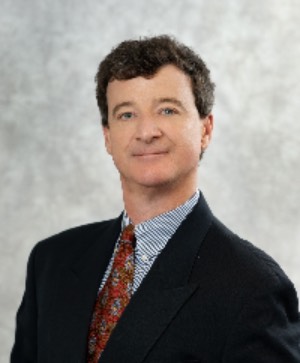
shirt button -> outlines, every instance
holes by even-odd
[[[148,259],[147,255],[142,255],[141,259],[142,259],[143,262],[147,262],[148,260]]]

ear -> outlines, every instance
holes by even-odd
[[[111,155],[111,143],[110,130],[108,126],[103,126],[103,128],[102,129],[105,142],[105,146],[108,153],[109,154]]]
[[[214,123],[214,119],[212,114],[210,114],[203,119],[202,120],[202,125],[201,146],[202,150],[205,150],[208,146],[211,140],[212,136],[213,129]]]

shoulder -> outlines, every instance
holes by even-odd
[[[290,320],[299,323],[298,306],[298,298],[294,285],[276,261],[266,253],[251,243],[244,240],[224,226],[224,225],[214,218],[199,251],[193,271],[192,280],[197,283],[201,292],[198,297],[203,300],[203,290],[208,305],[207,310],[213,305],[215,316],[222,320],[226,310],[225,323],[234,325],[236,321],[247,321],[247,324],[256,323],[260,317],[267,317],[266,321],[277,315],[279,320],[281,315],[288,316]]]
[[[209,269],[214,269],[215,275],[222,283],[236,289],[240,288],[247,294],[251,295],[259,290],[270,289],[275,286],[279,286],[283,284],[290,284],[289,279],[276,261],[265,252],[250,242],[241,238],[230,230],[214,217],[212,223],[209,229],[200,251],[199,256],[200,261]]]
[[[96,243],[101,244],[102,236],[105,235],[110,228],[117,228],[119,219],[119,218],[79,226],[68,229],[47,238],[37,243],[31,252],[29,263],[33,260],[38,260],[39,265],[55,263],[56,264],[63,260],[66,262],[69,260],[73,260],[80,257],[89,248]]]
[[[115,218],[111,220],[107,220],[74,227],[60,232],[41,241],[37,243],[36,248],[49,249],[60,247],[58,248],[66,248],[70,247],[70,243],[74,247],[79,244],[86,243],[88,242],[90,237],[94,237],[96,235],[100,235],[106,231],[116,220]]]
[[[215,274],[210,286],[211,290],[208,294],[214,298],[209,300],[217,307],[214,312],[221,320],[226,310],[226,315],[222,325],[227,325],[227,337],[224,352],[224,361],[230,360],[241,361],[246,357],[253,362],[262,351],[272,356],[272,362],[297,361],[292,359],[299,355],[298,347],[300,326],[299,315],[299,306],[297,293],[293,284],[276,261],[266,253],[251,243],[241,238],[232,232],[218,221],[214,220],[205,242],[207,251],[209,243],[213,249],[207,256],[214,255],[214,262]]]

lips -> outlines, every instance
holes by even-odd
[[[138,157],[146,157],[157,156],[167,154],[167,151],[161,150],[157,150],[159,151],[151,151],[141,152],[137,151],[139,152],[135,152],[134,151],[133,156]]]

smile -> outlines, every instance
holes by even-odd
[[[133,154],[134,157],[146,160],[149,159],[149,160],[158,158],[166,155],[168,153],[164,151],[165,152],[153,152],[139,153]]]

